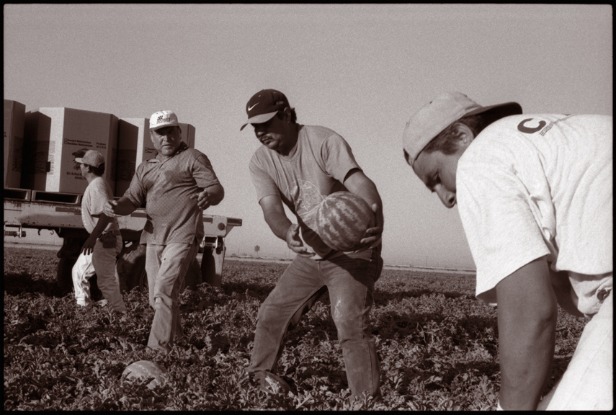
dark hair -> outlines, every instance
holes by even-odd
[[[459,149],[460,134],[456,128],[457,124],[464,124],[472,131],[475,137],[485,128],[487,124],[485,119],[480,115],[472,115],[474,116],[464,117],[452,123],[441,132],[432,140],[430,141],[422,151],[430,153],[437,151],[440,151],[445,154],[452,154]],[[405,154],[405,158],[409,155]]]
[[[102,176],[104,174],[105,168],[105,163],[102,163],[99,167],[95,167],[87,164],[83,164],[88,167],[88,171],[98,176]]]
[[[291,115],[291,122],[296,123],[297,121],[297,117],[295,109],[289,106],[287,107],[285,107],[285,109],[288,108]],[[284,108],[283,110],[279,110],[277,114],[276,115],[279,119],[283,119],[284,115]]]

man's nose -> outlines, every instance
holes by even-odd
[[[452,208],[456,204],[456,200],[455,193],[453,193],[445,189],[441,186],[437,189],[437,194],[442,203],[448,208]]]

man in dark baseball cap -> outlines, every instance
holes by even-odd
[[[275,116],[278,112],[286,107],[290,106],[286,97],[282,92],[272,89],[263,89],[252,96],[246,105],[246,111],[249,119],[242,126],[239,130],[243,130],[248,124],[260,124],[268,121]]]
[[[247,370],[258,382],[261,389],[274,393],[287,391],[290,387],[282,377],[274,373],[287,331],[298,323],[322,295],[328,295],[332,304],[337,304],[333,319],[336,326],[351,395],[378,395],[380,386],[380,370],[375,341],[370,328],[369,315],[372,308],[374,286],[382,271],[381,238],[383,227],[382,202],[375,184],[364,172],[355,159],[351,147],[341,135],[324,126],[298,124],[296,113],[283,93],[272,89],[263,89],[252,96],[246,105],[248,119],[242,128],[251,123],[256,138],[262,145],[257,148],[248,164],[259,205],[266,222],[273,234],[284,242],[297,255],[259,309],[250,364]],[[360,197],[374,210],[374,226],[366,230],[358,250],[347,252],[327,245],[318,234],[314,213],[325,197],[337,191],[348,191]],[[285,206],[292,210],[292,216],[285,213]]]

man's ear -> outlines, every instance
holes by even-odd
[[[460,123],[456,123],[455,126],[456,131],[461,142],[465,144],[470,144],[475,137],[473,132],[466,124]]]
[[[291,120],[291,111],[289,107],[287,106],[281,111],[282,113],[282,120],[287,122]]]

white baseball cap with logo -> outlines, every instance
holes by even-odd
[[[158,111],[152,114],[150,118],[149,125],[150,130],[154,130],[165,127],[174,126],[179,126],[177,115],[173,111],[167,110],[161,110],[163,111]]]

